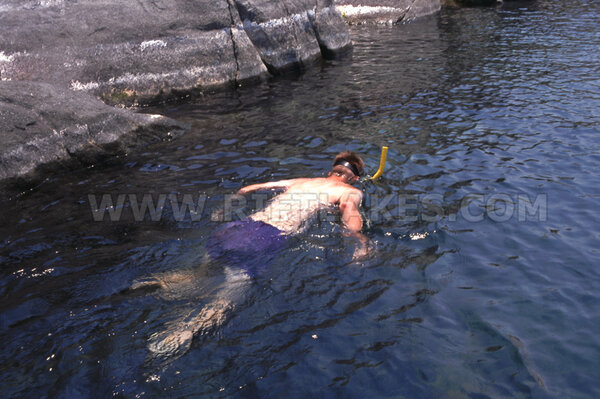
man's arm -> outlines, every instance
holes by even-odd
[[[358,190],[350,190],[343,194],[340,200],[340,210],[342,214],[342,221],[349,233],[348,235],[352,236],[358,239],[360,243],[360,246],[356,248],[353,258],[358,259],[365,257],[369,253],[368,238],[361,233],[363,222],[359,209],[362,199],[362,192]]]
[[[358,209],[362,201],[362,191],[352,189],[345,192],[340,199],[340,205],[339,205],[342,216],[342,221],[347,229],[351,232],[358,232],[362,229],[363,221]]]
[[[292,179],[288,180],[284,180],[273,182],[262,183],[246,186],[242,188],[238,191],[238,194],[246,194],[246,193],[262,189],[284,188],[288,188],[292,184],[297,181],[302,179]]]

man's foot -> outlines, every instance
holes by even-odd
[[[190,349],[194,335],[197,333],[203,334],[209,330],[222,324],[225,319],[225,312],[229,307],[228,303],[222,300],[218,300],[209,306],[203,309],[199,315],[193,317],[188,321],[183,321],[175,325],[173,329],[168,329],[161,333],[156,333],[151,336],[148,346],[149,350],[155,355],[161,357],[178,357],[182,355]]]
[[[149,350],[156,356],[165,357],[180,356],[187,352],[191,346],[194,334],[193,331],[187,330],[180,331],[171,331],[166,334],[155,334],[150,338],[150,342],[148,346]]]
[[[128,290],[130,291],[134,291],[141,290],[146,291],[164,288],[164,285],[160,280],[152,278],[152,279],[138,281],[134,281]]]

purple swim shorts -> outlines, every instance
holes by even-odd
[[[265,271],[267,266],[286,245],[286,235],[272,225],[259,221],[248,219],[229,222],[217,228],[209,237],[207,243],[207,251],[213,259],[218,259],[233,266],[237,266],[246,270],[252,277]]]

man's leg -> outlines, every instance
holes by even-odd
[[[181,356],[190,348],[194,335],[203,334],[223,324],[227,314],[243,297],[248,286],[251,282],[251,278],[243,270],[225,268],[225,281],[218,290],[214,299],[197,312],[193,310],[179,320],[169,323],[164,331],[152,335],[149,340],[148,349],[156,356],[171,358]]]

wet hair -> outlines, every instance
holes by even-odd
[[[344,161],[348,163],[355,168],[350,168],[355,174],[355,175],[359,176],[363,175],[364,169],[364,163],[362,159],[358,155],[353,152],[349,151],[344,151],[337,154],[335,158],[333,163],[334,167],[343,163]]]

